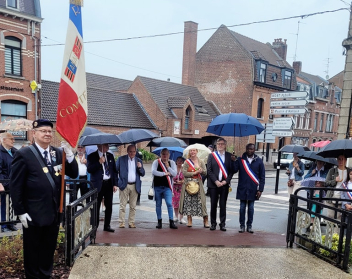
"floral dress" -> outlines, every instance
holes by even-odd
[[[173,191],[172,204],[173,208],[179,208],[180,198],[182,186],[182,183],[179,184],[175,182],[184,180],[184,176],[181,169],[173,179],[174,180],[173,187]]]

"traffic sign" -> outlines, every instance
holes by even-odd
[[[274,118],[273,123],[273,130],[291,130],[294,123],[293,119],[290,117],[288,118]]]
[[[270,109],[270,114],[289,115],[305,114],[306,113],[306,109],[304,108],[299,109],[293,108],[287,108],[283,109]]]
[[[299,100],[281,101],[271,101],[270,103],[270,107],[280,107],[297,106],[304,106],[308,103],[307,100],[303,99],[304,100]]]
[[[266,130],[263,130],[261,134],[256,135],[256,142],[274,143],[275,143],[275,138],[272,134],[273,129],[273,125],[272,123],[268,123],[265,125],[266,124],[262,124],[265,129]]]
[[[278,99],[295,98],[293,99],[302,98],[306,98],[308,94],[306,91],[294,91],[290,92],[280,92],[272,93],[271,95],[271,99]]]
[[[275,136],[284,137],[291,137],[293,135],[293,131],[291,131],[293,130],[289,131],[273,130],[273,133],[271,133]]]

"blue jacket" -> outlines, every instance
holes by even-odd
[[[122,192],[127,186],[128,180],[128,160],[129,156],[128,155],[124,155],[124,156],[119,157],[116,163],[116,166],[118,178],[118,183],[117,185]],[[136,175],[136,185],[135,183],[136,190],[140,195],[141,191],[141,182],[140,177],[142,177],[145,175],[145,171],[143,165],[142,160],[136,157],[135,155]],[[142,166],[141,168],[137,168],[137,162],[141,162]]]
[[[5,148],[1,145],[0,146],[0,179],[9,179],[10,176],[11,164],[13,160],[13,158],[17,150],[15,147],[11,148],[12,156],[11,156]],[[7,188],[8,184],[3,184],[4,187]]]
[[[304,174],[304,171],[305,167],[302,161],[300,159],[298,162],[300,171],[295,170],[294,176],[295,174],[295,179],[293,180],[297,181],[301,181]],[[294,167],[293,166],[293,162],[294,161],[290,162],[289,167],[288,167],[291,173],[290,174],[286,174],[290,177],[291,174]]]
[[[239,158],[235,161],[234,169],[235,173],[239,171],[237,192],[236,199],[243,200],[255,200],[256,198],[257,191],[263,192],[265,183],[265,168],[263,163],[261,159],[255,154],[253,160],[250,164],[245,153]],[[246,161],[255,175],[259,182],[259,186],[250,178],[245,169],[241,160],[242,159]]]
[[[308,173],[304,176],[304,179],[314,176],[318,175],[317,174],[317,171],[313,176],[312,172],[315,168],[316,170],[316,164],[312,164],[314,165],[309,169]],[[324,166],[324,170],[320,171],[320,177],[322,178],[326,178],[327,174],[329,170],[326,166]]]

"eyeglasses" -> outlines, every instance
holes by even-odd
[[[226,143],[220,142],[218,143],[216,144],[218,145],[226,145]]]
[[[54,132],[51,130],[43,130],[35,129],[35,131],[38,131],[44,134],[51,134]]]

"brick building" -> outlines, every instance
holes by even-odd
[[[42,22],[40,4],[40,0],[0,0],[0,91],[1,113],[1,121],[9,119],[25,118],[34,120],[39,112],[40,102],[40,97],[36,93],[32,93],[30,86],[31,81],[35,81],[39,84],[41,83],[40,68],[40,45],[41,23]],[[29,140],[26,132],[13,132],[16,139],[15,145],[18,146]]]
[[[197,23],[188,21],[185,25],[183,67],[182,82],[186,85],[196,86],[206,99],[215,103],[221,113],[240,112],[256,117],[263,123],[271,122],[269,118],[270,98],[271,93],[286,90],[290,91],[296,89],[296,77],[293,69],[286,60],[287,47],[286,40],[276,39],[273,44],[267,43],[265,44],[230,30],[222,24],[203,46],[197,51]],[[255,137],[236,139],[236,152],[242,152],[247,141],[254,141]],[[272,148],[277,148],[277,141]]]

